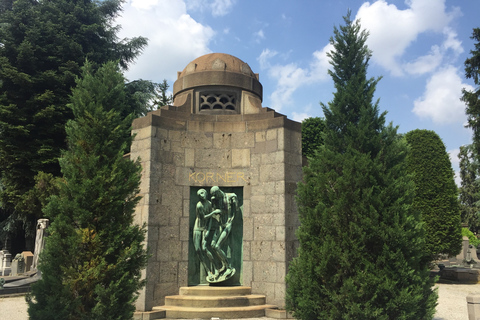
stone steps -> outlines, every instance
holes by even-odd
[[[213,317],[217,317],[223,319],[252,318],[261,317],[265,317],[265,309],[268,308],[275,307],[272,305],[261,305],[259,306],[234,307],[214,308],[198,308],[180,307],[170,306],[154,307],[153,311],[166,310],[166,318],[177,319],[196,319],[200,318],[205,319],[210,319]]]
[[[243,286],[234,286],[226,287],[214,286],[201,285],[197,286],[185,287],[180,287],[179,293],[180,295],[199,296],[236,296],[247,295],[251,294],[251,287]]]
[[[200,308],[230,307],[247,306],[256,306],[265,304],[265,296],[261,295],[230,296],[182,296],[170,296],[166,297],[165,302],[165,306],[180,306]]]
[[[180,295],[165,297],[165,306],[155,307],[151,311],[159,311],[164,310],[168,319],[196,319],[201,318],[208,319],[215,317],[227,319],[238,318],[264,317],[266,309],[275,308],[275,305],[268,305],[265,303],[266,299],[264,295],[251,294],[251,288],[242,286],[230,287],[199,286],[193,287],[184,287],[180,288]]]

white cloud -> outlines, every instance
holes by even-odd
[[[262,42],[260,41],[265,39],[264,31],[261,28],[259,31],[254,33],[255,42],[260,43],[260,42]]]
[[[438,46],[432,46],[430,54],[424,56],[418,57],[415,61],[404,64],[404,70],[410,74],[419,75],[434,71],[441,63],[443,59],[443,56]]]
[[[215,33],[210,27],[200,24],[187,14],[187,6],[183,0],[130,0],[124,4],[122,16],[115,21],[123,27],[118,36],[130,38],[138,36],[148,37],[148,46],[132,65],[126,75],[131,81],[140,78],[159,82],[165,78],[170,81],[176,80],[177,70],[178,66],[185,66],[192,60],[211,51],[208,46]]]
[[[446,27],[443,32],[446,37],[446,38],[442,46],[444,50],[446,50],[451,49],[454,53],[456,57],[459,55],[464,52],[464,50],[462,46],[462,42],[457,38],[457,33],[450,28]]]
[[[275,65],[271,67],[268,72],[269,76],[277,80],[276,88],[270,96],[271,102],[271,107],[277,111],[281,110],[283,106],[294,104],[291,98],[293,93],[308,80],[308,70],[299,67],[294,63],[284,65]]]
[[[461,185],[461,180],[459,168],[459,164],[460,160],[458,157],[460,151],[457,147],[457,149],[453,149],[448,151],[449,156],[455,175],[455,181],[457,186],[460,187]]]
[[[441,46],[436,45],[432,46],[430,53],[424,56],[418,57],[415,61],[406,63],[403,66],[404,70],[409,74],[420,75],[435,71],[442,63],[445,59],[445,57],[450,51],[453,55],[452,60],[454,60],[464,51],[460,40],[458,40],[457,35],[451,28],[445,27],[443,31],[445,38]]]
[[[131,0],[131,5],[136,8],[139,9],[148,9],[158,4],[159,0]]]
[[[208,1],[202,0],[185,0],[188,10],[196,10],[201,11],[209,10],[213,16],[223,16],[231,12],[231,10],[237,0],[212,0]],[[138,0],[141,1],[143,0]],[[153,0],[148,0],[151,1]]]
[[[458,147],[457,149],[453,149],[448,151],[449,157],[453,168],[459,167],[460,158],[459,160],[458,155],[460,151],[460,150]]]
[[[460,100],[462,87],[468,90],[473,89],[472,86],[462,83],[462,79],[460,78],[458,69],[452,66],[447,66],[434,74],[427,82],[425,91],[423,96],[414,101],[414,107],[412,111],[421,118],[431,119],[435,124],[462,123],[466,120],[465,111],[465,104]]]
[[[259,60],[260,67],[262,70],[271,67],[269,60],[278,54],[279,53],[275,51],[271,51],[271,50],[267,48],[266,50],[265,48],[257,59],[258,62]]]
[[[285,65],[277,64],[271,64],[270,60],[278,54],[276,51],[271,51],[265,48],[257,59],[262,69],[267,69],[267,73],[269,77],[275,79],[277,83],[275,89],[270,96],[272,109],[279,111],[285,106],[289,105],[293,105],[292,96],[299,87],[320,82],[328,79],[328,75],[327,71],[329,66],[327,54],[333,47],[329,44],[319,51],[316,51],[312,54],[313,58],[308,68],[301,68],[295,63],[290,63]]]
[[[294,121],[301,122],[305,119],[308,118],[313,116],[309,114],[304,112],[302,113],[292,112],[292,118]]]
[[[213,0],[213,1],[210,5],[210,6],[212,10],[212,15],[215,16],[223,16],[227,14],[231,11],[231,9],[235,3],[235,0]]]
[[[311,80],[318,81],[323,81],[329,79],[328,70],[331,66],[327,54],[328,53],[334,50],[333,45],[329,43],[322,50],[318,51],[318,50],[313,53],[314,58],[311,64]]]
[[[403,10],[398,9],[395,5],[389,4],[384,0],[379,0],[373,3],[366,2],[360,7],[356,18],[361,20],[362,27],[368,30],[370,35],[366,43],[373,52],[372,60],[396,76],[404,75],[404,65],[409,72],[413,66],[417,67],[417,74],[421,70],[428,72],[432,71],[432,67],[438,64],[439,55],[440,51],[434,55],[429,54],[413,62],[403,63],[402,58],[407,49],[417,38],[422,33],[431,31],[439,33],[444,32],[446,36],[444,50],[448,49],[457,50],[458,41],[455,34],[448,31],[448,23],[460,13],[457,9],[446,13],[445,0],[411,0],[405,2],[409,7]],[[423,61],[426,66],[419,66]]]

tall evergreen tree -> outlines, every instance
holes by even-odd
[[[460,194],[462,205],[462,218],[465,218],[464,222],[469,223],[469,227],[473,230],[480,228],[480,222],[478,217],[479,207],[478,201],[480,198],[479,179],[478,181],[479,169],[478,165],[480,162],[480,28],[474,28],[471,38],[476,41],[474,45],[474,49],[470,51],[471,55],[465,62],[465,74],[466,78],[472,79],[477,87],[470,91],[463,88],[462,100],[466,105],[466,112],[468,120],[467,127],[471,128],[473,132],[472,144],[467,149],[463,149],[464,153],[470,152],[471,158],[471,162],[467,165],[468,154],[463,157],[463,164],[467,164],[463,167],[461,161],[462,186]]]
[[[140,164],[123,158],[131,143],[130,128],[132,117],[125,118],[120,114],[127,109],[123,76],[115,63],[109,62],[95,73],[91,65],[87,64],[73,92],[70,105],[75,117],[67,123],[66,130],[69,147],[60,160],[64,180],[59,186],[59,195],[51,198],[45,210],[46,216],[53,220],[39,266],[43,278],[32,287],[32,294],[29,300],[29,315],[33,319],[132,319],[135,308],[133,304],[136,298],[136,293],[141,287],[140,272],[146,263],[146,253],[143,247],[144,229],[133,224],[134,209],[139,199]]]
[[[459,197],[461,209],[461,222],[467,224],[469,229],[473,232],[480,232],[480,209],[478,203],[480,194],[479,193],[477,172],[478,174],[478,161],[475,157],[471,145],[465,145],[460,147],[460,151],[458,155],[460,162],[460,170],[461,186],[459,189]]]
[[[431,256],[431,260],[436,259],[439,254],[457,255],[461,249],[461,232],[460,209],[458,198],[458,192],[450,159],[445,147],[440,137],[434,131],[417,129],[409,132],[404,136],[409,146],[409,153],[407,157],[408,171],[412,173],[415,184],[415,197],[413,203],[414,209],[422,212],[422,218],[425,223],[426,239],[426,250]]]
[[[334,47],[329,55],[332,68],[329,72],[333,79],[336,90],[333,101],[323,107],[325,118],[324,144],[304,169],[304,177],[297,190],[300,219],[301,224],[297,232],[300,245],[297,258],[290,264],[287,279],[287,306],[297,319],[307,320],[318,319],[432,319],[437,295],[432,289],[433,282],[429,277],[427,258],[424,253],[424,236],[420,215],[411,208],[415,187],[406,172],[405,159],[407,150],[405,144],[398,136],[395,127],[385,125],[385,113],[379,114],[378,101],[373,103],[375,87],[379,79],[367,78],[367,68],[371,53],[365,44],[368,34],[362,30],[358,21],[352,21],[349,14],[344,18],[345,25],[334,29],[334,37],[330,40]]]
[[[97,66],[111,60],[119,61],[124,68],[137,56],[146,44],[146,38],[118,39],[117,35],[118,27],[113,24],[120,11],[123,0],[86,1],[62,0],[39,1],[35,0],[18,0],[14,1],[3,1],[0,13],[0,176],[2,188],[0,195],[2,206],[0,229],[0,241],[4,240],[7,231],[11,233],[23,228],[33,240],[35,221],[41,213],[40,208],[27,203],[35,183],[35,177],[40,171],[58,176],[60,172],[58,161],[60,150],[65,148],[65,124],[72,116],[71,110],[66,107],[71,88],[75,85],[75,76],[80,74],[80,69],[86,58]],[[24,249],[19,237],[16,243],[20,245],[15,251]]]
[[[471,57],[467,58],[465,62],[465,74],[466,78],[472,79],[477,87],[471,91],[463,89],[462,101],[466,102],[466,112],[468,119],[467,127],[470,127],[473,131],[473,140],[472,144],[477,158],[480,154],[480,28],[475,28],[471,38],[476,41],[474,49],[470,51]]]

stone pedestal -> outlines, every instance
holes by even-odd
[[[470,295],[466,297],[467,302],[468,314],[468,319],[471,320],[480,320],[480,295]]]
[[[2,274],[3,270],[3,261],[4,253],[7,251],[5,250],[0,250],[0,275]]]
[[[458,263],[463,263],[467,258],[467,253],[469,249],[469,240],[467,236],[463,236],[462,239],[462,249],[461,251],[456,257]]]
[[[9,250],[4,250],[0,251],[3,253],[2,263],[2,267],[0,271],[1,271],[3,276],[9,276],[11,273],[11,259],[12,261],[11,254],[7,251]]]
[[[11,265],[12,275],[13,276],[15,276],[23,274],[25,271],[25,260],[22,254],[17,254],[15,258],[13,260]]]
[[[33,261],[34,256],[32,252],[30,251],[24,251],[21,253],[24,259],[25,263],[25,272],[29,272],[31,269],[31,268]]]

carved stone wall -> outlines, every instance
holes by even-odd
[[[267,295],[267,303],[284,307],[285,287],[285,277],[289,261],[294,257],[296,246],[295,231],[298,225],[298,217],[294,199],[296,185],[301,179],[301,128],[299,124],[272,110],[252,105],[244,108],[256,108],[256,114],[213,115],[192,114],[191,97],[184,96],[181,107],[169,107],[150,113],[145,117],[135,120],[132,127],[135,136],[130,155],[131,160],[139,158],[143,167],[141,187],[142,199],[136,210],[136,223],[147,225],[147,243],[151,257],[144,273],[147,283],[137,302],[137,311],[149,311],[153,306],[164,305],[164,296],[178,294],[179,287],[188,285],[188,270],[190,219],[191,187],[207,187],[214,186],[243,188],[243,259],[241,284],[252,287],[253,292]]]

